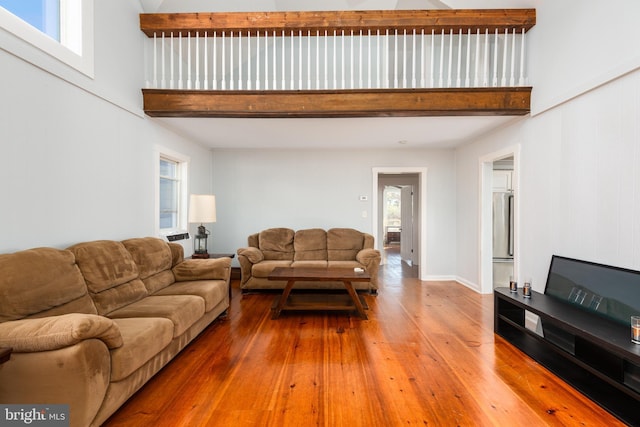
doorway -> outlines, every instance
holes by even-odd
[[[481,202],[480,207],[480,256],[479,289],[481,293],[492,293],[495,287],[508,286],[509,277],[517,278],[519,269],[519,205],[520,198],[518,173],[520,161],[520,147],[517,145],[501,151],[490,154],[480,159]]]
[[[421,280],[426,280],[426,230],[423,223],[426,210],[426,168],[373,168],[373,229],[376,248],[384,254],[389,251],[389,261],[397,262],[404,274],[408,271]],[[397,204],[390,219],[388,213],[387,199],[384,193],[392,195],[391,203]],[[387,261],[383,255],[383,263]]]

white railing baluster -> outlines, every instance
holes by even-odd
[[[207,42],[208,36],[206,31],[204,34],[204,76],[203,80],[204,86],[204,90],[208,90],[208,47]]]
[[[479,88],[480,84],[480,75],[479,77],[480,71],[480,30],[478,27],[476,35],[476,40],[475,63],[475,67],[474,86]]]
[[[488,87],[489,85],[489,65],[490,61],[489,56],[489,33],[487,28],[485,31],[485,40],[484,59],[483,86],[484,87]]]
[[[256,32],[256,75],[255,84],[256,90],[261,90],[260,79],[260,34],[259,30],[257,31]],[[266,83],[266,75],[265,77],[265,85]],[[266,43],[265,45],[265,50],[266,48]],[[265,34],[266,36],[266,31]],[[265,57],[266,59],[266,54]]]
[[[394,36],[394,54],[393,63],[394,67],[393,78],[393,88],[398,88],[398,57],[399,53],[398,48],[398,31],[396,28]]]
[[[282,34],[282,42],[281,49],[282,47],[281,64],[281,88],[282,90],[286,90],[286,67],[285,63],[286,57],[286,43],[285,32],[283,29]]]
[[[328,37],[328,33],[326,29],[325,31],[325,35],[324,40],[325,40],[324,61],[324,88],[327,89],[328,87]]]
[[[182,33],[179,33],[179,56],[178,54],[179,59],[178,80],[178,89],[182,89],[183,87],[183,64],[182,45],[183,45],[182,38]]]
[[[444,28],[441,33],[440,61],[439,78],[439,87],[444,87],[444,40]]]
[[[156,34],[154,31],[153,38],[153,88],[157,88],[158,86],[157,71],[157,39]]]
[[[433,88],[435,84],[435,78],[434,74],[435,70],[435,30],[432,29],[431,39],[430,66],[430,88]]]
[[[412,79],[411,88],[415,88],[417,84],[416,73],[416,30],[414,27],[413,31],[412,46],[413,44],[412,53]]]
[[[161,45],[161,78],[160,87],[163,89],[167,88],[166,87],[166,83],[165,62],[165,34],[163,30],[162,34]]]
[[[504,87],[506,86],[507,78],[506,79],[507,71],[507,63],[508,41],[508,30],[505,30],[504,42],[502,71],[501,86]]]
[[[320,88],[320,82],[321,78],[320,69],[320,34],[318,29],[316,32],[316,89],[319,90]],[[325,66],[326,64],[326,59],[325,61]]]
[[[497,74],[498,66],[498,40],[499,42],[498,35],[498,29],[495,30],[494,52],[494,60],[493,73],[492,86],[497,88],[498,84],[498,78]]]
[[[252,60],[251,47],[251,35],[250,31],[247,31],[247,86],[247,90],[251,90],[252,86],[252,63],[251,58]]]
[[[299,33],[298,44],[299,48],[298,49],[299,54],[298,69],[298,89],[301,90],[303,89],[302,80],[303,67],[302,66],[303,61],[302,60],[303,55],[302,48],[303,40],[302,36],[302,32],[300,29]]]
[[[273,90],[277,90],[277,60],[276,51],[277,45],[276,32],[274,29],[273,34],[272,51],[273,57],[273,61],[272,68],[273,66],[272,88]],[[283,54],[284,56],[284,51]]]
[[[377,71],[376,74],[377,81],[376,88],[381,88],[380,65],[382,63],[380,55],[381,45],[380,47],[381,42],[380,35],[380,30],[377,30],[377,48],[376,57],[378,66],[376,68]]]
[[[351,45],[350,58],[350,89],[354,89],[354,73],[355,75],[354,68],[354,43],[353,32],[351,29],[350,38]]]
[[[294,88],[294,78],[295,80],[294,71],[294,62],[295,64],[294,55],[294,42],[293,31],[291,31],[291,41],[290,62],[290,89],[293,90]]]
[[[191,35],[189,32],[187,35],[187,88],[188,90],[192,89],[192,79],[191,58]]]
[[[230,54],[229,61],[229,89],[233,91],[235,87],[234,80],[235,79],[234,72],[234,32],[230,30],[229,41],[229,50]]]
[[[456,79],[456,87],[461,87],[461,83],[462,79],[461,77],[462,49],[462,29],[459,29],[458,42],[457,68]]]
[[[224,30],[222,33],[221,44],[222,48],[221,57],[221,86],[222,90],[226,90],[226,74],[227,76],[226,67],[226,33]]]
[[[516,45],[516,31],[514,27],[513,31],[512,42],[511,64],[510,86],[512,87],[515,86],[515,67]]]
[[[421,72],[420,87],[424,88],[425,86],[425,55],[426,57],[425,50],[425,38],[424,29],[422,29],[421,32],[420,54],[421,66],[420,68]]]
[[[312,87],[311,86],[311,42],[312,38],[310,30],[308,30],[307,37],[307,86],[306,86],[309,91]]]
[[[345,72],[345,39],[344,30],[342,30],[341,33],[341,87],[344,91],[345,87],[345,77],[346,79]]]
[[[402,55],[403,65],[402,84],[402,88],[406,88],[407,86],[407,53],[406,55],[407,40],[406,29],[404,29],[403,34],[403,48]]]
[[[238,33],[238,90],[242,90],[243,87],[242,82],[242,33],[240,30]],[[232,63],[232,68],[233,66],[233,61]]]
[[[217,50],[217,34],[215,31],[213,34],[213,55],[212,76],[212,88],[213,90],[217,90],[218,86],[217,81],[217,57],[218,59]]]
[[[169,87],[170,89],[174,89],[174,58],[175,54],[174,49],[174,43],[173,32],[170,32],[170,78]]]
[[[470,55],[472,44],[471,33],[471,29],[468,30],[467,39],[466,61],[466,70],[465,87],[471,87],[470,72],[471,64],[470,59]]]
[[[196,71],[195,76],[195,89],[198,90],[200,89],[200,84],[199,77],[200,79],[199,70],[199,38],[199,32],[196,32],[195,52],[196,58],[195,67]]]
[[[522,28],[521,42],[520,61],[520,69],[519,86],[524,86],[525,84],[524,66],[525,50],[525,30],[526,29]]]
[[[448,58],[449,56],[448,68],[448,72],[447,87],[452,87],[452,74],[453,62],[452,64],[453,58],[453,29],[450,29],[449,38],[449,51]]]
[[[358,88],[362,88],[364,87],[363,74],[362,69],[363,71],[363,37],[362,30],[360,30],[359,45],[359,63],[358,67],[359,77],[359,84]]]

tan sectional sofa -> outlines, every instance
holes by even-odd
[[[324,268],[328,267],[363,268],[372,276],[370,282],[354,282],[354,287],[358,290],[365,290],[376,294],[378,287],[378,273],[381,257],[380,251],[374,249],[374,239],[371,235],[349,228],[335,228],[327,230],[315,228],[295,231],[288,228],[271,228],[248,236],[248,246],[237,250],[241,271],[241,289],[246,292],[250,290],[283,289],[286,281],[269,281],[268,276],[275,267],[313,267]],[[301,282],[296,282],[295,289],[345,289],[342,282]]]
[[[138,238],[122,241],[96,241],[77,244],[65,250],[50,248],[37,248],[0,256],[0,347],[13,347],[11,359],[0,366],[0,404],[69,404],[71,426],[98,426],[103,422],[215,319],[226,311],[229,305],[230,258],[202,260],[184,260],[182,246],[154,238]]]

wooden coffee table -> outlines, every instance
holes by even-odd
[[[362,297],[358,295],[353,286],[352,282],[366,282],[371,280],[368,272],[357,272],[350,268],[332,268],[277,267],[268,275],[268,280],[288,280],[281,296],[275,299],[272,308],[272,319],[277,319],[283,310],[356,310],[361,318],[368,319],[365,311],[366,303]],[[340,294],[316,294],[310,293],[291,295],[291,291],[296,281],[341,281],[344,285],[348,295]]]

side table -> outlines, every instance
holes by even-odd
[[[208,255],[208,259],[214,259],[226,257],[234,259],[233,258],[235,257],[235,253],[211,253],[209,254]],[[229,282],[229,299],[230,301],[232,297],[232,293],[231,282]],[[203,259],[202,257],[193,255],[189,258],[194,259]]]

